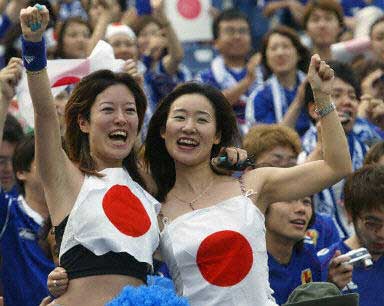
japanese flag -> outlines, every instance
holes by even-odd
[[[182,41],[206,41],[212,39],[211,25],[212,19],[209,13],[209,9],[211,4],[211,0],[167,0],[165,3],[165,7],[166,13],[176,32],[178,37]]]
[[[110,251],[118,253],[125,252],[135,257],[138,261],[152,264],[152,256],[158,245],[159,239],[159,232],[157,220],[157,214],[160,209],[160,204],[137,184],[129,175],[127,171],[121,168],[107,168],[100,172],[104,177],[87,176],[72,210],[69,216],[60,250],[60,256],[77,244],[81,244],[96,255],[101,255]]]
[[[264,217],[250,200],[244,200],[244,197],[236,197],[210,207],[193,211],[176,219],[170,224],[166,226],[162,234],[161,249],[163,258],[167,264],[174,279],[178,294],[186,296],[192,306],[203,306],[224,305],[228,306],[247,305],[255,305],[259,306],[276,305],[271,295],[273,291],[269,288],[267,255],[265,237]]]
[[[108,69],[114,71],[121,71],[124,64],[123,60],[115,59],[112,47],[104,41],[99,41],[90,55],[88,59],[69,59],[47,60],[47,70],[54,96],[59,93],[67,86],[79,82],[81,78],[95,71],[103,69]],[[22,78],[16,90],[17,99],[21,116],[25,119],[28,125],[33,128],[34,124],[33,107],[28,88],[26,72],[24,71]]]

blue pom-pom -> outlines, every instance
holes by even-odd
[[[189,304],[186,298],[181,297],[177,296],[174,290],[169,288],[169,282],[165,280],[158,280],[162,277],[153,277],[156,278],[155,282],[156,284],[149,286],[138,286],[140,287],[127,286],[122,290],[118,296],[106,304],[106,306],[135,306],[139,305],[146,306],[188,306]],[[168,286],[163,288],[163,285]]]

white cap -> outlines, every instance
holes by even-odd
[[[119,34],[123,34],[127,35],[130,39],[135,40],[136,40],[136,36],[132,29],[128,26],[124,24],[118,23],[113,23],[109,24],[106,30],[105,39],[109,39],[110,38],[114,35]]]

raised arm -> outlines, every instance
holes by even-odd
[[[330,95],[334,72],[323,60],[322,62],[317,54],[311,57],[311,62],[308,73],[308,80],[311,85],[315,99],[316,107],[321,118],[323,155],[323,160],[311,162],[290,168],[263,168],[248,172],[246,177],[254,186],[258,186],[259,195],[258,199],[261,206],[265,211],[267,204],[287,200],[292,200],[317,193],[327,187],[334,184],[352,171],[351,161],[347,141],[334,106],[331,102]]]
[[[21,77],[22,69],[22,63],[21,59],[17,58],[11,58],[7,66],[0,71],[0,147],[2,142],[4,127],[8,110],[9,105],[11,101],[15,94],[15,88],[17,84]]]
[[[247,64],[247,71],[246,76],[232,87],[223,90],[224,95],[232,105],[238,104],[240,100],[240,97],[248,91],[256,80],[256,75],[255,71],[257,66],[261,63],[261,53],[255,53],[249,60]]]
[[[74,202],[73,189],[79,188],[74,184],[78,184],[79,172],[72,164],[67,157],[62,147],[59,122],[50,88],[50,83],[46,69],[46,61],[45,44],[43,38],[43,33],[47,26],[49,19],[49,14],[46,7],[37,4],[35,7],[31,7],[21,10],[20,15],[20,20],[23,36],[23,59],[24,65],[27,71],[29,89],[34,109],[36,154],[35,158],[37,165],[38,172],[42,180],[46,194],[47,202],[53,224],[57,225],[69,212]]]
[[[164,28],[163,30],[167,38],[167,44],[168,54],[162,59],[163,63],[165,69],[168,74],[173,75],[177,72],[179,64],[182,62],[184,55],[184,51],[182,46],[170,22],[164,12],[164,0],[151,0],[151,4],[153,11],[153,16],[157,18],[162,24]]]

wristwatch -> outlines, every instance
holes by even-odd
[[[333,102],[329,104],[328,103],[325,107],[319,108],[315,108],[315,111],[317,115],[321,118],[325,117],[327,115],[331,112],[335,110],[336,108],[335,104]]]

